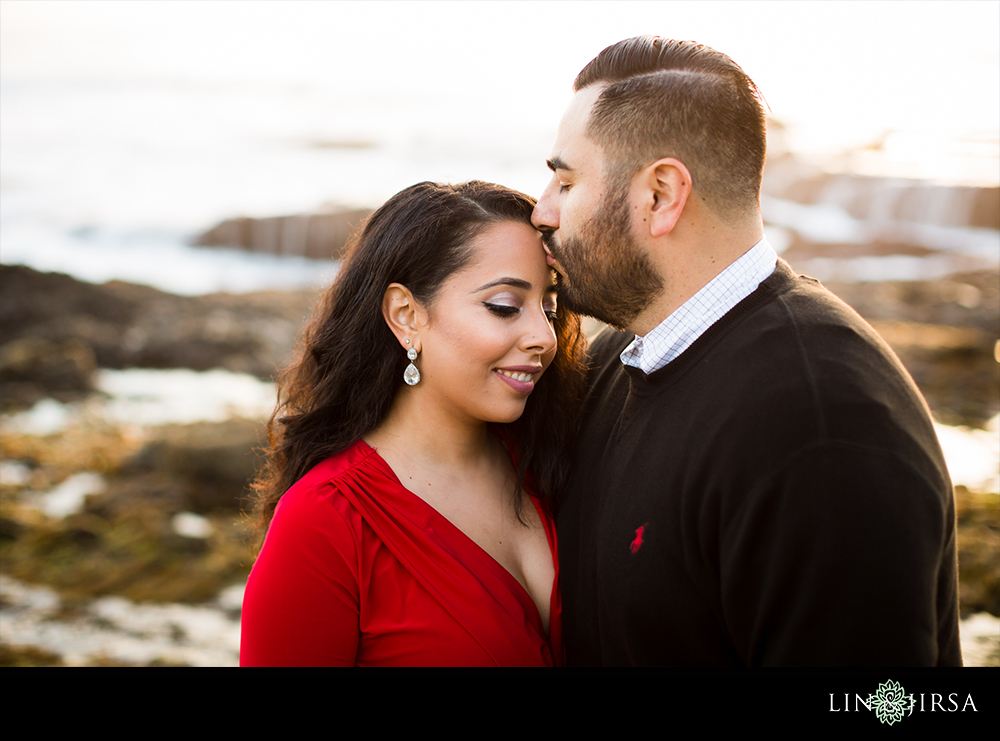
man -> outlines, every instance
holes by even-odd
[[[535,209],[534,219],[561,279],[561,302],[624,331],[604,333],[593,342],[591,381],[569,490],[557,516],[567,660],[584,665],[959,665],[955,516],[952,489],[926,404],[893,352],[860,317],[814,280],[794,274],[764,240],[758,194],[765,155],[765,117],[753,81],[726,55],[694,43],[639,36],[608,47],[579,74],[549,162],[554,175]]]

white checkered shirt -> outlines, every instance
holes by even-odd
[[[648,374],[663,367],[676,358],[712,325],[756,289],[775,270],[777,254],[764,238],[719,274],[645,336],[636,338],[620,355],[622,363],[641,369]]]

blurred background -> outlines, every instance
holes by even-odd
[[[549,177],[544,164],[576,73],[605,46],[639,33],[698,40],[727,53],[753,77],[769,105],[769,152],[762,201],[768,237],[795,269],[820,279],[866,317],[896,350],[929,400],[956,487],[961,547],[963,639],[967,663],[1000,665],[1000,424],[1000,4],[983,2],[140,2],[0,2],[0,665],[232,665],[238,662],[240,599],[252,560],[240,509],[273,398],[272,375],[288,358],[317,294],[334,276],[342,243],[369,210],[414,181],[493,180],[537,196]]]

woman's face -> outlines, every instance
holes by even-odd
[[[510,222],[493,225],[472,240],[473,256],[469,264],[446,281],[423,318],[419,333],[421,382],[414,389],[433,396],[432,402],[448,412],[474,421],[511,422],[520,417],[529,394],[556,353],[556,338],[552,323],[556,309],[554,274],[548,266],[539,233],[529,224]]]

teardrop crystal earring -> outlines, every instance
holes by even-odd
[[[407,358],[411,361],[404,371],[403,377],[405,382],[411,386],[416,385],[420,380],[420,375],[419,371],[413,362],[417,358],[418,354],[414,348],[407,349]]]

